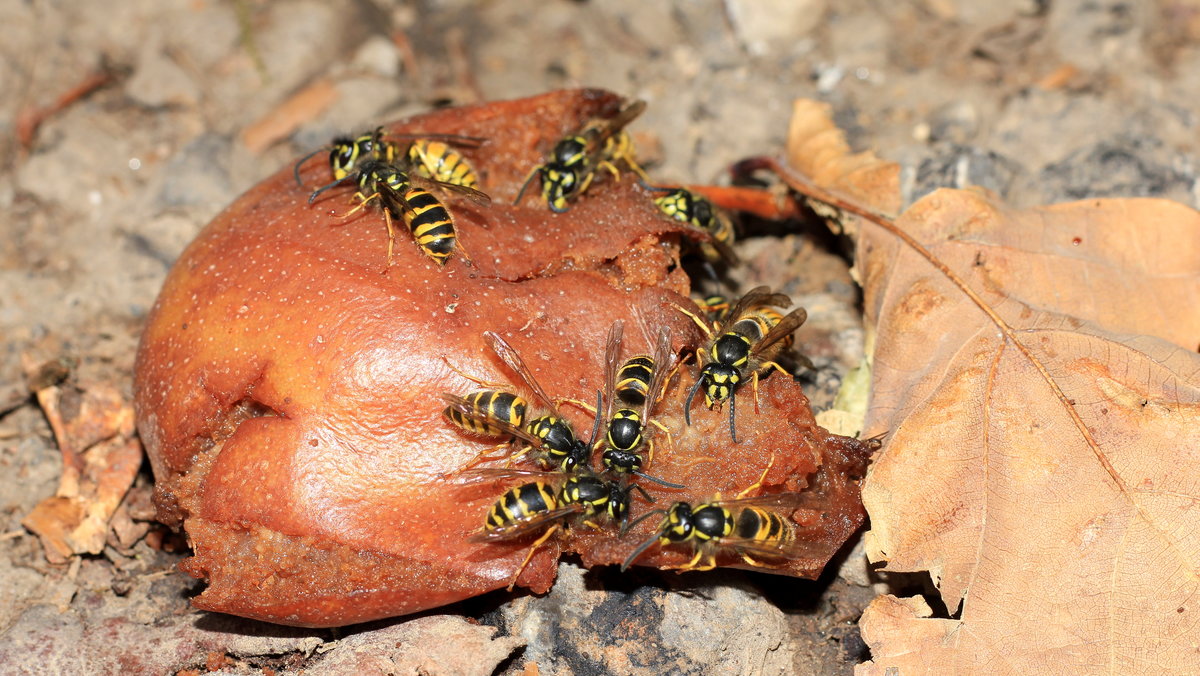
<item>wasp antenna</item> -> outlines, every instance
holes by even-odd
[[[294,166],[294,177],[296,182],[299,187],[303,187],[303,183],[300,174],[300,167],[310,159],[318,154],[327,150],[327,148],[321,148],[306,155],[296,162]]]
[[[659,540],[660,535],[656,533],[652,536],[644,541],[625,559],[620,568],[622,572],[626,571],[634,562],[638,558],[652,545]]]
[[[622,538],[633,528],[643,521],[653,516],[658,515],[666,516],[668,510],[662,509],[653,509],[655,510],[650,510],[624,525],[620,534]],[[656,533],[655,538],[659,537]]]
[[[637,484],[633,484],[629,487],[632,489],[636,489],[648,502],[652,503],[656,502],[653,497],[648,494],[646,490]],[[662,510],[655,510],[658,511],[664,511]]]
[[[513,203],[515,205],[520,203],[528,187],[534,178],[539,172],[541,166],[539,165],[532,170],[522,185]]]
[[[648,191],[657,192],[669,192],[675,189],[673,188],[652,185],[640,177],[637,181],[640,186]]]
[[[731,403],[729,408],[730,414],[729,422],[730,426],[731,440],[735,443],[737,443],[735,427],[735,417],[736,397],[735,393],[730,392],[729,402]]]
[[[634,471],[631,473],[643,479],[644,479],[665,487],[671,488],[682,489],[686,488],[686,486],[681,484],[672,483],[644,473],[640,471]]]
[[[318,196],[324,192],[345,182],[353,173],[319,188],[310,195],[308,202],[310,205],[315,201]]]
[[[603,404],[603,394],[599,389],[597,392],[597,401],[596,412],[594,416],[593,428],[588,443],[589,449],[593,446],[598,437],[600,428],[600,414]]]
[[[695,385],[690,390],[684,404],[685,421],[688,426],[690,426],[690,410],[693,400],[703,381],[702,375],[698,375]]]

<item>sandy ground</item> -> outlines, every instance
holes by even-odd
[[[746,156],[781,151],[792,99],[805,96],[829,102],[854,145],[902,163],[905,198],[912,200],[939,186],[981,185],[1022,206],[1096,196],[1160,195],[1196,206],[1196,100],[1200,100],[1200,1],[1083,0],[870,2],[863,0],[550,1],[385,3],[360,0],[269,2],[131,0],[116,2],[0,2],[0,145],[0,336],[0,620],[6,663],[27,671],[110,673],[346,671],[363,655],[398,671],[448,664],[436,638],[465,630],[483,647],[460,673],[519,673],[535,662],[543,673],[847,673],[866,653],[854,623],[874,592],[859,555],[847,553],[842,570],[814,583],[753,574],[627,575],[563,565],[558,586],[546,597],[494,594],[418,618],[334,631],[294,630],[199,613],[187,605],[200,583],[172,571],[181,556],[175,540],[155,528],[135,544],[53,566],[21,520],[58,487],[62,464],[53,434],[26,381],[27,365],[65,358],[75,383],[110,383],[129,396],[132,360],[141,323],[172,261],[197,231],[237,194],[335,135],[438,106],[517,97],[562,87],[598,86],[648,101],[648,111],[632,126],[658,178],[722,183],[727,165]],[[752,228],[741,249],[748,278],[787,287],[814,317],[807,339],[823,373],[810,381],[815,406],[827,406],[839,376],[856,361],[862,336],[846,265],[809,228],[786,232]],[[131,515],[146,501],[151,479],[145,467],[131,496]],[[797,255],[780,263],[779,239]]]

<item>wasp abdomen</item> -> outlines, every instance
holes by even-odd
[[[519,428],[524,424],[527,404],[524,399],[512,393],[496,390],[481,390],[467,395],[463,398],[471,408],[472,416],[450,406],[445,409],[444,414],[452,423],[469,432],[487,436],[502,436],[507,433],[489,421],[500,421]]]
[[[755,507],[746,507],[739,513],[733,532],[737,537],[766,544],[780,544],[788,542],[793,534],[791,528],[785,525],[783,519],[780,515],[770,511]]]
[[[558,504],[553,491],[548,484],[541,482],[532,482],[510,489],[494,504],[485,521],[485,528],[492,530],[501,528],[530,519],[536,516],[556,509]]]
[[[644,404],[648,387],[653,375],[655,364],[651,357],[644,355],[640,355],[627,360],[617,373],[617,382],[615,388],[616,396],[623,402],[632,406]]]
[[[477,188],[478,184],[477,176],[464,157],[444,142],[419,139],[410,146],[408,153],[409,160],[418,174],[441,182],[471,188]]]

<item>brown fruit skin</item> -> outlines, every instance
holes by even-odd
[[[308,193],[329,180],[324,153],[304,165],[305,188],[296,187],[289,166],[243,195],[200,234],[173,268],[147,323],[134,368],[137,423],[153,465],[160,519],[186,529],[195,554],[180,567],[210,582],[195,606],[289,625],[338,626],[425,610],[505,586],[525,553],[526,544],[471,544],[489,506],[507,485],[466,490],[441,479],[490,443],[465,436],[441,419],[441,392],[465,393],[477,387],[448,369],[443,356],[463,371],[493,382],[513,381],[482,340],[484,330],[498,331],[520,352],[551,396],[592,400],[603,385],[603,344],[613,319],[632,320],[636,307],[652,322],[672,325],[676,346],[694,349],[703,336],[672,304],[686,305],[687,279],[674,263],[682,228],[660,215],[633,180],[600,179],[566,214],[553,215],[542,204],[534,186],[518,208],[510,204],[527,173],[556,140],[595,114],[608,114],[622,103],[617,96],[588,89],[438,112],[388,127],[397,132],[455,133],[490,139],[482,147],[465,151],[494,201],[488,208],[445,197],[475,268],[455,256],[443,270],[422,255],[398,222],[394,266],[386,267],[386,231],[379,211],[366,210],[347,220],[352,188],[330,189],[310,207]],[[660,503],[735,491],[752,482],[774,454],[769,484],[799,488],[818,478],[829,499],[822,545],[831,554],[863,520],[856,482],[846,480],[843,465],[862,465],[864,449],[852,444],[847,460],[837,454],[846,442],[816,426],[798,385],[775,376],[761,387],[762,414],[755,417],[748,389],[738,413],[740,444],[730,445],[725,414],[695,408],[691,429],[682,428],[681,400],[694,378],[687,367],[676,381],[660,416],[676,435],[677,448],[659,450],[650,472],[689,485],[687,492],[650,489]],[[560,549],[579,551],[588,565],[620,563],[640,538],[574,531],[535,556],[519,583],[541,593],[552,584]],[[826,561],[800,560],[779,571],[815,577]],[[640,564],[677,563],[685,556],[652,548]],[[592,418],[568,406],[563,411],[586,437]],[[641,331],[626,328],[627,350],[649,350]],[[717,462],[687,463],[707,455]]]

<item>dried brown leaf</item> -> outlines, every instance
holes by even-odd
[[[332,80],[322,78],[305,87],[281,103],[244,130],[242,134],[242,142],[252,153],[260,153],[272,144],[289,135],[305,123],[323,112],[338,99],[338,92]]]
[[[874,660],[858,668],[861,674],[940,672],[962,673],[1181,672],[1196,668],[1200,557],[1200,386],[1200,315],[1192,311],[1200,300],[1200,214],[1163,200],[1097,200],[1015,211],[976,191],[940,191],[915,204],[893,224],[881,217],[864,227],[857,246],[869,324],[878,329],[867,434],[889,431],[888,442],[866,481],[864,496],[873,527],[866,540],[868,555],[895,571],[929,571],[954,618],[934,618],[924,601],[886,597],[875,600],[860,623]]]
[[[73,554],[102,552],[109,532],[109,522],[135,478],[142,459],[141,444],[134,436],[132,407],[113,386],[97,383],[84,389],[68,385],[45,387],[37,391],[37,397],[58,441],[63,460],[63,468],[56,495],[43,500],[23,521],[23,525],[41,538],[48,561],[64,564]]]
[[[799,98],[793,105],[793,115],[788,130],[787,163],[814,183],[824,189],[881,213],[892,214],[899,212],[902,204],[899,187],[899,165],[883,161],[870,152],[852,153],[843,133],[832,121],[829,104]],[[860,227],[858,218],[844,214],[831,214],[818,203],[810,202],[810,206],[823,216],[828,217],[848,235],[855,235]]]

